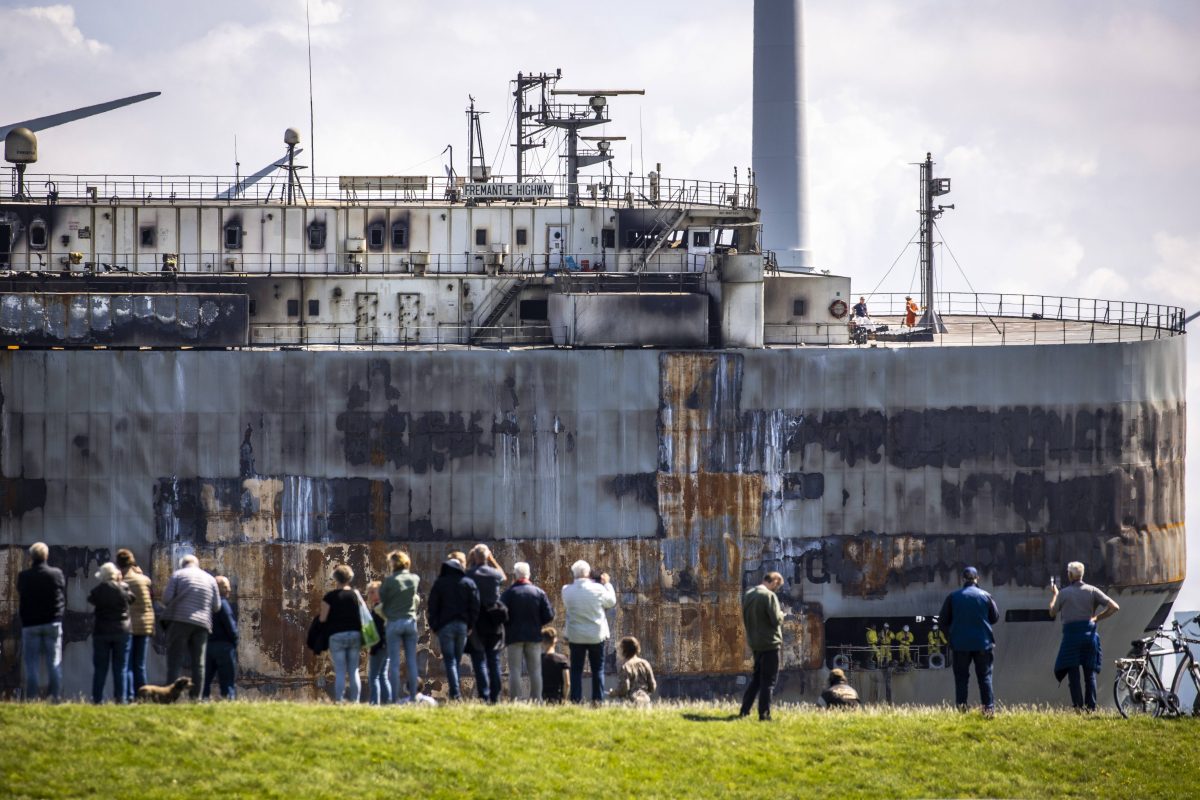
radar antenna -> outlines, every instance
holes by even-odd
[[[610,150],[598,148],[583,152],[579,151],[580,132],[582,128],[609,123],[607,98],[620,95],[644,95],[646,90],[634,89],[599,89],[579,90],[554,88],[550,92],[550,96],[574,96],[587,98],[586,102],[545,103],[538,122],[547,127],[562,128],[567,140],[567,184],[568,206],[579,206],[579,168],[609,161],[614,157]],[[617,137],[601,137],[595,141],[610,142]]]
[[[158,96],[162,93],[155,91],[127,97],[94,105],[4,125],[0,125],[0,138],[4,138],[13,129],[23,127],[35,132],[99,114],[144,101]]]

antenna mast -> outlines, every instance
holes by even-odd
[[[941,205],[934,206],[933,198],[950,193],[950,178],[932,178],[933,160],[928,152],[925,161],[920,163],[921,207],[919,212],[921,219],[920,251],[921,269],[921,289],[924,311],[919,324],[932,327],[936,333],[945,333],[946,329],[934,307],[934,268],[933,237],[935,220],[940,218],[945,209],[954,209],[954,205],[945,206]]]
[[[469,179],[474,182],[482,183],[490,180],[490,169],[486,163],[481,130],[480,117],[482,113],[475,110],[474,97],[469,95],[470,105],[467,111],[468,121],[468,157]]]
[[[531,125],[529,120],[534,120],[544,115],[548,100],[547,90],[561,78],[561,67],[554,74],[542,73],[537,75],[518,73],[516,80],[511,83],[514,87],[516,140],[514,146],[517,151],[516,179],[518,183],[523,182],[525,175],[525,154],[527,150],[547,146],[544,138],[534,141],[532,140],[545,132],[546,126]],[[541,103],[531,110],[527,103],[525,94],[536,87],[541,87]]]

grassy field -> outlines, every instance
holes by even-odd
[[[0,795],[21,797],[128,796],[380,797],[548,796],[614,799],[628,797],[997,797],[1181,797],[1200,790],[1197,760],[1200,720],[1125,720],[1109,713],[1089,716],[1034,710],[1009,711],[990,720],[945,709],[872,710],[851,714],[782,707],[773,723],[733,719],[733,706],[665,704],[647,712],[626,708],[592,709],[466,705],[438,708],[384,708],[276,703],[215,704],[170,706],[0,705]]]

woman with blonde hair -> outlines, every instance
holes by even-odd
[[[133,554],[130,550],[123,548],[117,551],[116,563],[122,574],[123,579],[132,592],[133,598],[130,608],[132,637],[127,679],[126,696],[131,699],[135,697],[137,690],[147,683],[146,676],[146,661],[149,642],[155,631],[155,615],[152,603],[151,588],[151,579],[144,575]]]
[[[131,636],[130,605],[133,600],[133,594],[126,583],[122,582],[120,569],[113,562],[105,562],[93,576],[101,582],[91,590],[87,599],[95,608],[95,619],[93,633],[93,676],[92,699],[95,704],[103,703],[104,685],[110,663],[113,677],[113,698],[116,703],[123,704],[128,702],[126,673],[128,668]]]
[[[478,543],[467,555],[467,576],[475,582],[479,592],[479,614],[469,638],[467,647],[474,673],[479,697],[486,702],[497,703],[502,690],[500,663],[500,654],[504,647],[504,625],[508,620],[507,609],[500,600],[501,587],[507,577],[487,545]]]
[[[411,572],[411,559],[408,553],[397,550],[388,554],[388,562],[391,572],[381,585],[379,591],[382,613],[386,623],[388,674],[393,700],[397,703],[414,701],[420,698],[420,685],[417,658],[417,621],[419,576]],[[408,695],[402,698],[400,690],[400,651],[403,646],[408,684]]]

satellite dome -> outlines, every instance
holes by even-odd
[[[292,146],[299,144],[301,140],[300,137],[300,133],[295,127],[290,127],[285,130],[284,139],[285,144]]]
[[[17,127],[8,132],[5,138],[5,160],[14,164],[28,164],[37,162],[37,138],[33,131],[24,127]]]

